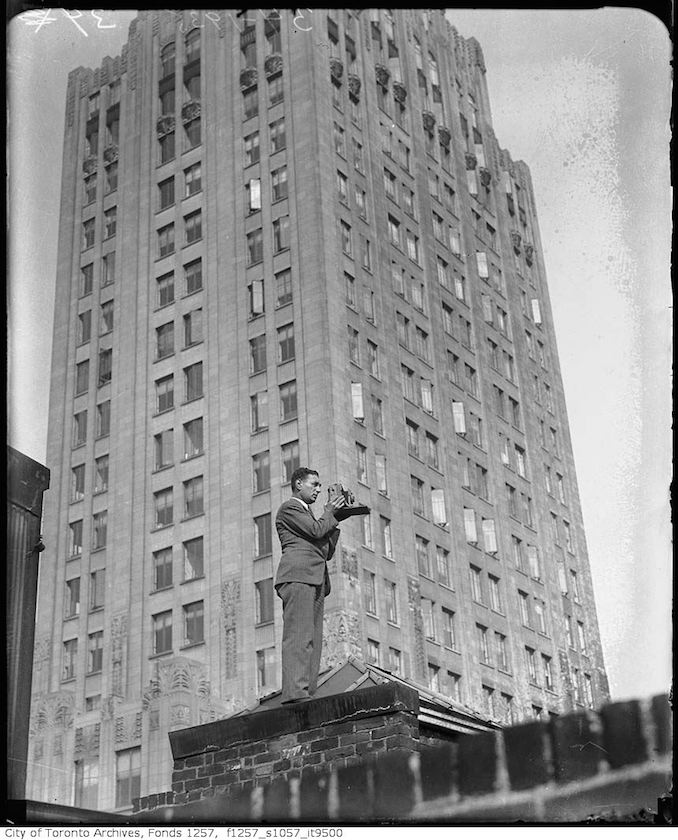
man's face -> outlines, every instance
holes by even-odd
[[[318,476],[313,474],[308,474],[304,480],[298,482],[299,493],[299,497],[308,504],[313,504],[320,492],[321,486],[322,486]]]

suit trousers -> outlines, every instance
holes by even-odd
[[[277,591],[283,602],[282,673],[282,702],[312,697],[316,691],[321,656],[323,632],[324,594],[324,585],[316,585],[299,582],[288,582],[277,585]]]

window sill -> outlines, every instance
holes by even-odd
[[[205,640],[203,640],[192,642],[182,645],[179,649],[181,651],[198,647],[205,644]]]
[[[205,575],[203,573],[202,575],[196,576],[192,578],[186,579],[180,582],[180,586],[181,586],[205,579]]]
[[[185,516],[179,521],[184,522],[190,521],[204,515],[204,510],[199,512]]]
[[[183,458],[181,459],[181,463],[185,463],[199,458],[204,454],[204,450],[191,454],[184,454]]]
[[[167,657],[173,655],[173,649],[168,649],[170,650],[163,651],[149,655],[148,659],[151,660],[159,659],[163,657]]]
[[[152,595],[158,593],[168,591],[172,589],[173,588],[173,584],[169,584],[162,587],[152,590],[151,590],[150,594]]]
[[[64,616],[64,622],[71,621],[71,620],[79,618],[80,614],[81,613],[75,613],[70,615]]]
[[[155,358],[153,364],[161,362],[167,359],[171,358],[176,354],[173,352],[163,356]]]
[[[158,474],[174,467],[174,466],[173,462],[172,464],[168,464],[160,466],[156,466],[152,472],[152,475]]]
[[[98,613],[103,612],[104,608],[104,607],[103,603],[102,605],[98,605],[91,607],[88,611],[89,615]]]
[[[180,404],[183,405],[187,405],[193,402],[195,402],[203,398],[204,394],[200,394],[200,395],[187,399]]]
[[[174,523],[170,522],[171,523],[161,524],[157,524],[153,527],[152,532],[153,533],[157,532],[173,527]]]
[[[274,625],[274,621],[272,618],[260,622],[256,622],[255,624],[255,628],[261,628],[270,626]]]

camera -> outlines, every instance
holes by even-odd
[[[334,511],[334,515],[338,522],[351,516],[364,515],[370,513],[370,508],[356,501],[355,496],[352,491],[344,487],[340,482],[332,483],[328,488],[328,501],[332,501],[342,495],[345,501],[345,506]]]

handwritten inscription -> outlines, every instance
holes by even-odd
[[[79,20],[86,24],[92,20],[96,21],[95,29],[107,29],[116,28],[116,23],[105,23],[104,15],[107,14],[104,10],[90,10],[86,13],[79,10],[69,10],[61,9],[57,10],[49,9],[43,10],[32,10],[18,16],[26,25],[34,27],[34,31],[37,32],[44,26],[58,21],[58,17],[52,14],[53,11],[58,11],[75,25],[78,30],[86,37],[88,37],[88,33]]]

